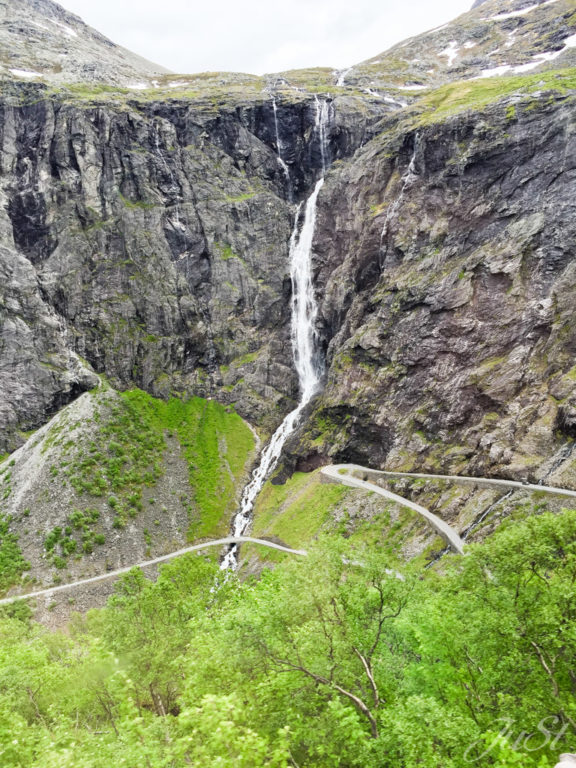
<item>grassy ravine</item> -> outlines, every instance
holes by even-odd
[[[310,474],[296,473],[283,485],[274,485],[270,482],[266,483],[256,503],[251,534],[257,537],[265,536],[278,538],[290,546],[303,547],[316,536],[330,519],[330,513],[345,497],[349,490],[342,486],[321,484],[319,474],[315,472]],[[281,553],[270,550],[252,549],[251,553],[257,554],[259,558],[271,561],[281,561],[285,556]]]
[[[113,516],[113,527],[121,529],[144,509],[144,505],[156,504],[152,490],[166,473],[165,454],[170,444],[178,443],[189,470],[189,487],[180,490],[180,502],[189,515],[189,538],[220,535],[228,532],[229,518],[235,507],[237,491],[254,445],[254,436],[244,421],[228,407],[198,397],[183,401],[173,398],[165,402],[137,389],[119,394],[106,389],[92,392],[95,403],[93,424],[75,424],[63,419],[46,434],[42,449],[45,455],[51,446],[57,449],[47,465],[51,484],[72,487],[78,496],[68,510],[63,509],[62,522],[46,534],[43,544],[49,562],[58,569],[66,568],[69,559],[90,553],[107,541],[101,523],[103,516]],[[9,529],[10,519],[0,508],[0,591],[18,583],[28,567],[22,556],[17,535]],[[9,499],[14,461],[5,461],[0,473],[0,494]],[[69,436],[79,426],[80,439]],[[20,514],[24,519],[31,514],[26,508]]]
[[[225,513],[231,511],[235,501],[236,484],[240,480],[250,453],[254,447],[254,438],[251,431],[238,415],[216,402],[196,397],[184,402],[174,398],[167,401],[157,400],[141,390],[136,389],[123,393],[113,404],[97,434],[85,453],[72,463],[67,473],[77,492],[96,497],[108,496],[108,504],[115,511],[117,527],[123,527],[128,516],[135,517],[142,507],[142,493],[145,486],[154,486],[163,473],[163,454],[167,447],[166,437],[175,437],[182,447],[184,456],[188,464],[191,494],[186,506],[191,516],[191,536],[212,536],[226,529]]]

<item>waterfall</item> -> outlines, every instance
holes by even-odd
[[[280,138],[277,111],[277,106],[275,98],[272,98],[273,113],[274,117],[275,133],[278,162],[282,169],[290,189],[291,187],[291,179],[289,170],[287,165],[283,158],[283,145]]]
[[[346,78],[351,71],[352,71],[353,67],[351,67],[347,69],[336,73],[337,75],[337,80],[336,85],[339,87],[344,87],[345,85]]]
[[[397,211],[403,199],[407,188],[413,184],[418,177],[416,169],[416,160],[419,138],[417,133],[415,139],[414,150],[407,170],[402,177],[402,186],[399,194],[393,204],[388,207],[384,224],[381,233],[380,242],[381,248],[384,239],[388,233],[388,229],[390,221]]]
[[[512,490],[499,498],[484,511],[480,515],[471,525],[462,532],[461,537],[465,542],[473,532],[478,528],[497,506],[498,506],[513,495],[514,491]]]
[[[289,249],[290,271],[292,286],[291,321],[291,337],[294,363],[298,375],[300,395],[297,407],[287,415],[262,453],[260,461],[243,493],[239,510],[233,521],[233,536],[242,536],[250,524],[255,501],[269,475],[276,466],[286,441],[298,426],[303,411],[320,389],[323,367],[318,349],[316,329],[317,308],[312,277],[312,249],[316,224],[317,199],[324,183],[323,174],[304,206],[304,214],[301,229],[300,224],[302,204],[297,209]],[[326,122],[329,118],[329,110],[325,102],[321,104],[316,96],[317,111],[316,118],[316,129],[321,149],[323,170],[325,170],[328,157]],[[236,569],[238,548],[235,544],[223,559],[221,567],[223,569]]]
[[[316,115],[315,118],[315,131],[319,140],[322,163],[322,175],[325,175],[329,162],[328,152],[329,150],[329,144],[326,131],[330,121],[330,103],[326,100],[320,101],[315,94]]]

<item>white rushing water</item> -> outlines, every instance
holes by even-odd
[[[290,265],[292,285],[292,326],[291,330],[294,362],[298,374],[300,389],[300,399],[296,408],[285,417],[261,455],[260,463],[244,490],[239,511],[234,519],[233,536],[242,536],[249,526],[255,501],[268,476],[276,466],[286,441],[298,425],[302,412],[319,389],[322,375],[322,367],[318,359],[315,325],[317,314],[317,306],[313,290],[311,255],[316,219],[316,209],[317,199],[324,182],[322,177],[317,183],[305,206],[304,219],[300,233],[298,231],[301,209],[299,205],[290,244]],[[237,564],[237,546],[233,546],[222,561],[222,569],[234,569]]]
[[[277,153],[278,162],[282,169],[290,189],[291,186],[291,179],[288,167],[283,157],[283,145],[280,137],[277,110],[277,106],[275,98],[272,98],[272,102],[274,118]]]
[[[344,87],[345,85],[346,78],[351,71],[352,71],[353,67],[347,69],[336,73],[337,79],[336,85],[339,87]]]
[[[300,229],[302,204],[297,210],[289,247],[290,271],[292,285],[291,334],[294,362],[299,381],[300,397],[297,407],[287,415],[262,453],[259,463],[243,493],[239,510],[234,519],[232,532],[235,537],[242,536],[250,525],[254,503],[266,480],[277,464],[286,441],[298,425],[303,411],[320,389],[323,368],[318,351],[316,328],[317,309],[312,276],[312,249],[316,223],[317,200],[324,181],[324,174],[305,203],[302,225]],[[325,101],[321,103],[316,97],[316,128],[321,147],[322,167],[326,169],[328,158],[326,122],[331,114]],[[224,569],[236,569],[238,548],[235,544],[225,556],[220,567]]]
[[[315,130],[319,139],[322,162],[322,175],[325,175],[328,165],[328,149],[327,128],[330,122],[330,105],[327,100],[321,101],[315,96],[316,111],[315,122]]]
[[[413,153],[407,170],[401,178],[402,186],[399,194],[393,203],[388,207],[383,227],[381,233],[380,241],[381,249],[384,240],[388,233],[389,225],[391,220],[398,210],[403,200],[406,190],[417,180],[418,176],[416,169],[416,159],[418,148],[419,137],[416,133]]]

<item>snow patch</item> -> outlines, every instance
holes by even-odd
[[[512,65],[505,64],[494,68],[482,70],[481,74],[475,79],[488,78],[495,76],[499,76],[504,74],[512,69]]]
[[[42,77],[41,73],[33,71],[24,70],[16,69],[9,69],[10,73],[18,77],[27,78]]]
[[[70,27],[66,25],[52,19],[47,19],[52,23],[61,29],[70,37],[77,38],[78,36],[77,32]]]
[[[531,61],[521,65],[515,66],[506,64],[491,69],[483,70],[480,76],[476,79],[485,78],[502,75],[510,71],[516,74],[520,74],[534,69],[548,61],[552,61],[559,57],[568,49],[576,48],[576,33],[565,39],[563,48],[557,51],[546,52],[538,54]]]
[[[516,11],[505,13],[499,14],[483,20],[487,21],[500,21],[516,17],[520,17],[529,13],[539,7],[539,5],[533,5],[526,8]]]
[[[517,66],[513,68],[514,73],[518,74],[529,71],[535,68],[544,62],[541,60],[535,60],[535,61],[522,65]]]
[[[399,90],[406,91],[410,91],[425,90],[429,87],[425,85],[419,85],[415,84],[413,85],[407,85],[397,86],[395,87]]]
[[[513,68],[515,73],[519,73],[529,71],[548,61],[553,61],[561,55],[567,50],[576,47],[576,33],[565,40],[563,48],[557,51],[546,52],[538,54],[534,57],[533,61]]]
[[[458,42],[454,40],[449,43],[448,47],[443,50],[436,55],[441,56],[448,58],[448,67],[451,67],[458,55],[459,49]]]
[[[477,46],[477,43],[473,41],[468,41],[464,43],[463,47],[466,49],[471,49]]]
[[[505,20],[510,18],[519,17],[528,14],[534,10],[550,5],[558,1],[559,0],[546,0],[548,1],[540,4],[535,4],[519,10],[506,13],[499,14],[482,20],[487,21],[498,21]]]
[[[145,90],[149,88],[149,84],[145,83],[134,83],[136,84],[131,84],[126,87],[131,90]]]

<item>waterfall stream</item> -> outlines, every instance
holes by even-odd
[[[297,407],[286,416],[261,454],[260,461],[243,493],[239,509],[233,521],[232,531],[234,536],[243,536],[250,525],[254,504],[267,478],[276,466],[286,441],[299,424],[302,413],[320,388],[323,371],[323,366],[318,349],[316,329],[317,308],[312,277],[312,249],[316,224],[317,199],[324,182],[324,173],[328,163],[327,128],[330,112],[326,102],[321,103],[316,97],[316,130],[320,144],[323,174],[303,207],[301,203],[297,209],[289,249],[290,273],[292,285],[291,322],[291,337],[294,363],[298,375],[300,395]],[[221,568],[234,570],[237,566],[238,546],[234,545],[223,558]],[[300,228],[302,208],[304,208],[303,220]]]
[[[403,200],[406,190],[418,179],[418,173],[416,169],[416,160],[418,149],[419,136],[416,133],[415,137],[413,153],[407,169],[401,179],[402,186],[399,194],[393,203],[389,206],[387,210],[384,224],[381,232],[380,243],[382,249],[384,239],[388,235],[388,231],[390,222],[398,210]]]
[[[344,87],[345,85],[346,78],[351,71],[352,71],[353,67],[347,69],[336,73],[337,79],[336,85],[339,87]]]
[[[329,144],[327,134],[327,128],[330,122],[331,117],[330,110],[330,104],[327,100],[321,101],[315,96],[316,113],[315,122],[315,130],[319,140],[322,163],[322,175],[325,175],[329,162],[328,152],[329,148]]]
[[[289,190],[291,190],[291,179],[288,167],[283,157],[283,145],[280,138],[278,118],[277,110],[277,106],[275,98],[272,98],[272,102],[274,119],[277,154],[278,162],[282,169],[287,182]]]

